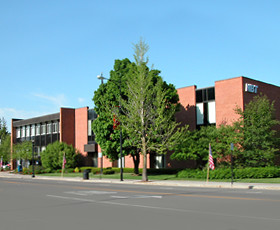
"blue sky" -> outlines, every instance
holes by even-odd
[[[150,64],[161,71],[161,75],[166,82],[174,84],[178,88],[186,86],[195,85],[199,88],[213,86],[215,81],[240,76],[244,76],[280,86],[280,61],[280,1],[276,0],[172,0],[143,0],[139,1],[117,0],[0,0],[0,77],[1,81],[0,100],[0,117],[4,117],[10,129],[10,118],[27,118],[59,112],[59,107],[67,107],[76,108],[86,106],[93,107],[92,97],[94,92],[99,86],[100,81],[95,77],[102,72],[105,77],[109,77],[109,73],[114,64],[114,60],[126,58],[133,60],[133,44],[137,43],[141,36],[149,45],[150,49],[148,53]]]

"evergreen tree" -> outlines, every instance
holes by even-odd
[[[10,148],[10,133],[9,135],[5,119],[4,118],[0,118],[0,158],[3,157],[3,161],[6,162],[10,161],[10,153],[11,155]]]

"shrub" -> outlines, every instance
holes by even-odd
[[[66,162],[65,168],[75,168],[79,162],[80,160],[80,155],[72,145],[66,145],[68,144],[61,142],[57,141],[49,145],[45,148],[47,149],[41,153],[41,158],[42,164],[45,168],[49,168],[55,170],[61,170],[63,160],[63,156],[65,152]]]
[[[264,167],[260,168],[238,168],[233,170],[235,179],[239,179],[252,178],[256,179],[263,178],[273,178],[280,177],[280,168],[278,167]],[[177,175],[178,178],[188,178],[205,179],[207,176],[207,170],[191,169],[186,169],[178,172]],[[209,177],[211,179],[230,179],[231,177],[231,169],[229,168],[219,168],[214,170],[210,170]]]
[[[104,172],[103,173],[104,175],[115,174],[115,170],[111,169],[106,169],[102,171]]]

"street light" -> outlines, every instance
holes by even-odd
[[[32,140],[32,178],[36,177],[35,176],[35,169],[34,166],[35,168],[34,163],[34,140]]]
[[[101,84],[103,84],[103,80],[106,80],[111,81],[116,84],[119,88],[119,114],[121,114],[121,79],[118,83],[118,81],[114,81],[114,80],[103,77],[102,72],[100,76],[99,74],[97,77],[100,81],[101,79]],[[120,127],[120,181],[123,181],[123,172],[122,155],[122,130]]]

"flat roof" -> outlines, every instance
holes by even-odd
[[[25,119],[13,121],[13,127],[18,127],[22,126],[29,125],[37,123],[42,123],[57,120],[61,119],[60,118],[60,113],[53,113],[55,114],[51,114],[43,116],[35,117],[36,118]]]

